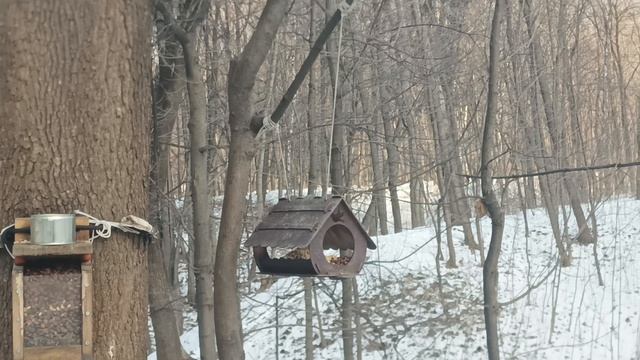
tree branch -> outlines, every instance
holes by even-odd
[[[492,176],[491,179],[514,179],[532,177],[549,175],[561,173],[566,173],[584,171],[604,169],[614,168],[616,169],[629,167],[640,166],[640,160],[635,162],[623,163],[617,163],[602,165],[586,166],[582,167],[570,168],[565,168],[546,171],[531,173],[520,174],[500,176]],[[456,174],[459,176],[466,177],[464,178],[478,179],[481,177],[477,175],[461,174]]]
[[[282,17],[288,7],[290,1],[274,0],[269,0],[266,4],[255,30],[252,36],[239,57],[231,62],[230,75],[230,79],[234,81],[230,86],[247,90],[253,88],[256,76],[270,49],[277,32],[278,26],[281,22]]]

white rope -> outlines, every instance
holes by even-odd
[[[337,99],[340,71],[341,48],[343,28],[343,21],[340,21],[339,32],[338,47],[336,63],[335,80],[334,89],[333,104],[331,124],[331,130],[329,146],[329,154],[327,164],[327,183],[331,184],[330,174],[331,166],[332,149],[333,145],[333,139],[335,123],[335,119],[337,103]],[[345,2],[340,5],[342,6]]]
[[[277,126],[276,131],[278,139],[278,145],[281,159],[283,174],[285,180],[286,192],[288,198],[290,193],[289,189],[288,174],[287,172],[285,160],[283,147],[280,128],[281,127]]]
[[[284,154],[284,148],[282,143],[280,125],[272,120],[269,116],[264,116],[262,122],[263,122],[262,126],[255,137],[261,142],[262,146],[266,145],[266,134],[271,131],[275,131],[277,138],[278,148],[276,154],[276,160],[279,165],[278,166],[282,165],[283,177],[284,175],[287,197],[290,193],[289,189],[288,174],[287,172]],[[278,155],[280,155],[280,160],[277,159]]]
[[[352,12],[355,7],[354,5],[358,2],[355,0],[352,1],[352,4],[350,4],[345,0],[343,0],[338,6],[339,11],[340,9],[341,14],[343,17],[347,15]]]
[[[145,220],[132,215],[127,216],[122,219],[121,222],[114,222],[105,220],[101,220],[91,215],[75,209],[74,213],[89,218],[89,222],[94,225],[93,236],[90,237],[89,241],[92,241],[97,238],[107,238],[111,237],[113,227],[123,232],[135,234],[146,233],[154,237],[158,236],[155,229]]]
[[[119,227],[119,224],[114,222],[104,220],[100,220],[93,216],[78,210],[76,210],[73,212],[77,215],[81,215],[86,217],[90,219],[89,222],[94,225],[93,235],[90,237],[89,241],[92,241],[97,238],[104,238],[106,239],[111,237],[111,227]]]
[[[266,139],[266,133],[267,133],[273,130],[279,129],[279,125],[273,121],[272,120],[269,116],[265,116],[262,120],[262,126],[258,132],[256,136],[256,138],[262,141]]]

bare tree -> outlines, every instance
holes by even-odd
[[[541,71],[543,63],[539,40],[535,32],[535,19],[531,7],[531,0],[523,0],[523,12],[526,22],[529,35],[531,39],[530,46],[531,63],[535,73],[542,101],[542,105],[551,142],[554,148],[554,152],[558,158],[558,162],[562,165],[566,165],[566,159],[562,156],[568,152],[564,146],[563,135],[563,131],[554,111],[551,96],[550,84],[545,71]],[[578,241],[585,244],[592,243],[594,240],[586,220],[583,209],[582,209],[574,180],[569,175],[562,178],[566,191],[567,191],[572,209],[578,225]]]
[[[253,158],[256,133],[250,127],[254,114],[251,98],[257,74],[265,59],[291,1],[268,0],[253,34],[239,56],[231,61],[228,79],[229,124],[231,132],[231,138],[225,188],[215,265],[215,319],[219,357],[223,360],[244,359],[242,329],[236,273],[242,228],[241,220],[246,207],[246,193],[249,185],[251,162]]]
[[[488,354],[489,360],[498,360],[500,357],[498,331],[498,263],[500,255],[504,225],[504,214],[493,189],[493,182],[489,166],[491,159],[490,151],[494,146],[493,134],[496,124],[498,97],[498,59],[501,40],[501,31],[500,27],[502,12],[503,0],[496,0],[494,10],[489,43],[489,74],[487,98],[487,105],[482,142],[481,155],[481,182],[483,201],[492,220],[492,228],[490,244],[483,268],[483,278],[484,312]]]
[[[217,358],[215,339],[213,288],[213,274],[215,251],[215,246],[211,234],[211,221],[209,204],[207,132],[207,93],[198,61],[196,52],[197,28],[208,14],[210,2],[197,0],[186,6],[194,10],[188,16],[191,20],[184,29],[178,25],[165,4],[161,2],[156,3],[173,32],[175,37],[182,47],[189,103],[190,165],[191,187],[191,196],[193,207],[194,250],[194,271],[196,283],[196,306],[198,314],[200,352],[202,359],[213,360]]]

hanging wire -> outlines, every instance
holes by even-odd
[[[281,161],[284,179],[285,179],[286,192],[286,196],[289,197],[290,194],[288,176],[283,147],[280,128],[278,125],[276,128],[276,132],[278,140],[278,145]]]
[[[338,49],[337,54],[336,65],[335,78],[333,100],[333,104],[331,124],[331,129],[329,147],[329,153],[327,161],[327,183],[331,184],[330,174],[331,166],[331,162],[333,142],[334,131],[335,125],[335,119],[337,103],[337,99],[340,71],[341,48],[343,29],[343,21],[340,21],[339,30]],[[333,188],[332,191],[333,194]]]

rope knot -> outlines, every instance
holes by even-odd
[[[279,133],[280,128],[279,124],[273,121],[270,116],[266,116],[262,118],[262,126],[258,132],[259,133],[255,136],[258,140],[263,141],[266,139],[266,135],[267,133],[275,130]]]
[[[346,16],[353,11],[357,2],[357,0],[352,0],[350,4],[347,0],[343,0],[338,6],[338,10],[340,10],[342,17]]]

